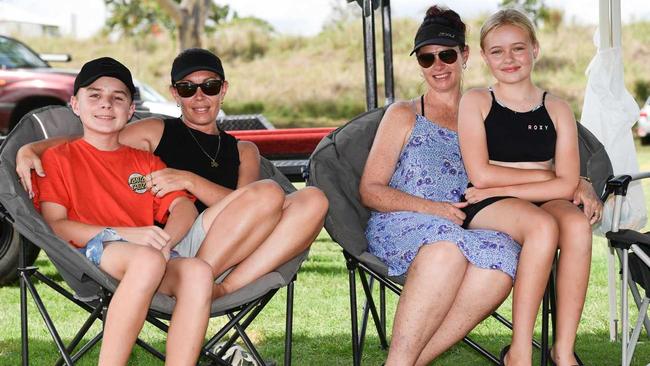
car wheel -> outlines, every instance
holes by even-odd
[[[640,137],[641,146],[642,145],[650,145],[650,135],[645,135],[647,136]]]
[[[21,242],[28,244],[27,251],[26,265],[29,266],[34,263],[39,253],[40,249],[34,245],[16,231],[11,223],[3,219],[0,219],[0,286],[9,284],[15,281],[18,277],[18,262]]]

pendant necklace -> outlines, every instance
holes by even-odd
[[[217,128],[218,134],[217,133],[218,141],[218,146],[216,151],[214,155],[214,157],[211,157],[202,146],[194,135],[192,131],[189,127],[186,126],[188,132],[199,148],[204,155],[210,160],[210,164],[212,168],[217,168],[219,165],[217,161],[216,160],[220,150],[221,140],[221,135],[219,130]]]

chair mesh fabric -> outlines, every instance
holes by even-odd
[[[610,160],[604,147],[600,141],[585,127],[578,122],[579,153],[580,155],[580,172],[581,176],[586,176],[590,178],[597,194],[602,195],[605,189],[608,180],[613,174],[613,169]]]
[[[48,137],[78,135],[83,133],[80,121],[68,107],[56,106],[42,108],[26,115],[12,131],[0,148],[0,202],[13,219],[16,230],[45,252],[66,282],[74,291],[76,297],[85,301],[96,298],[102,288],[114,293],[118,282],[93,264],[63,240],[56,236],[34,208],[31,201],[21,185],[15,172],[15,160],[17,151],[22,145]],[[264,295],[271,290],[285,286],[292,280],[308,253],[307,250],[273,271],[235,292],[214,301],[211,308],[212,316],[220,315],[229,309],[245,304]],[[261,158],[260,177],[272,179],[281,185],[286,193],[294,192],[295,188],[287,178],[266,159]],[[171,314],[175,303],[173,298],[158,293],[154,297],[150,309],[162,314]]]

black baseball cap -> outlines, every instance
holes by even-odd
[[[106,76],[115,78],[123,82],[129,90],[132,98],[135,95],[136,89],[129,69],[121,63],[114,59],[109,57],[102,57],[87,62],[82,67],[75,79],[74,86],[74,94],[75,96],[80,88],[88,86],[101,77]]]
[[[428,45],[440,45],[453,47],[456,46],[461,46],[465,45],[465,37],[463,33],[458,30],[443,24],[440,24],[436,22],[424,22],[419,28],[416,34],[414,42],[414,47],[410,55],[416,52],[421,47]]]
[[[221,76],[222,80],[225,80],[225,76],[221,60],[214,54],[206,49],[198,48],[191,48],[183,51],[174,59],[171,71],[171,83],[173,84],[193,72],[203,70],[211,71]]]

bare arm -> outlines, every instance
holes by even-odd
[[[407,101],[393,104],[389,107],[380,124],[361,178],[359,189],[362,203],[373,210],[385,212],[394,211],[411,211],[441,216],[460,224],[465,216],[458,208],[466,204],[453,204],[445,202],[436,202],[415,196],[393,188],[388,185],[393,174],[402,149],[406,142],[414,125],[415,115]]]
[[[186,234],[194,222],[198,214],[197,210],[191,200],[186,197],[182,196],[174,199],[169,208],[169,215],[166,223],[164,229],[169,235],[168,245],[169,249],[173,248]]]
[[[535,202],[541,202],[556,199],[562,199],[573,200],[574,193],[578,185],[579,173],[579,158],[576,122],[568,105],[559,99],[548,96],[547,101],[547,108],[551,117],[556,123],[557,137],[555,155],[555,178],[549,180],[481,189],[469,189],[465,196],[471,204],[491,196],[512,196]]]
[[[157,147],[163,133],[164,127],[164,123],[162,120],[155,118],[149,118],[129,123],[120,131],[119,138],[120,143],[137,149],[153,153]]]
[[[489,92],[485,89],[474,89],[464,94],[461,100],[459,108],[459,140],[464,163],[470,181],[477,188],[501,187],[505,186],[547,181],[552,179],[556,176],[552,171],[537,169],[522,169],[502,166],[491,164],[489,159],[484,121],[491,106],[491,98]]]
[[[238,173],[237,189],[255,181],[259,180],[260,158],[259,150],[255,144],[248,141],[239,141],[237,146],[239,151],[240,165]]]
[[[158,188],[157,196],[161,197],[172,191],[181,190],[187,190],[208,207],[218,202],[234,190],[215,183],[191,172],[169,168],[151,172],[151,177],[148,182],[148,188],[151,188],[155,183]],[[246,141],[239,141],[238,146],[240,161],[237,186],[238,188],[255,181],[259,179],[260,156],[257,148],[253,143]]]
[[[31,179],[31,171],[33,168],[39,176],[45,176],[45,172],[42,167],[40,157],[45,150],[47,149],[78,138],[82,136],[63,136],[34,142],[24,145],[18,150],[16,158],[16,172],[20,179],[24,189],[33,197],[33,191]],[[127,126],[120,132],[120,143],[145,151],[153,152],[157,146],[161,138],[164,125],[160,119],[150,118],[125,125]]]
[[[17,174],[20,179],[24,189],[33,197],[33,192],[31,178],[31,170],[34,169],[37,174],[42,177],[45,177],[45,172],[42,166],[40,158],[44,151],[51,147],[57,146],[66,142],[79,138],[81,136],[65,136],[63,137],[57,137],[38,141],[23,145],[17,152],[16,161],[16,170]]]
[[[45,220],[50,226],[56,235],[71,243],[77,247],[83,247],[91,239],[104,229],[104,226],[92,225],[85,224],[75,221],[69,220],[67,214],[67,210],[64,206],[57,203],[49,202],[41,202],[41,212]]]

